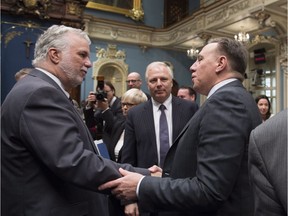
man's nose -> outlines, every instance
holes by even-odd
[[[196,71],[196,62],[194,62],[190,67],[190,72],[193,73]]]
[[[92,67],[92,64],[89,58],[88,58],[86,62],[85,61],[85,66],[88,68]]]

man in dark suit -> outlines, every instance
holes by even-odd
[[[36,68],[17,82],[7,96],[2,106],[1,115],[1,215],[6,216],[26,215],[33,216],[46,216],[50,215],[61,216],[84,216],[107,216],[107,196],[98,192],[97,187],[104,182],[120,177],[119,170],[119,165],[109,160],[104,159],[97,155],[97,151],[89,131],[78,112],[69,99],[69,90],[81,83],[91,65],[89,57],[90,53],[89,48],[90,40],[84,31],[70,27],[53,25],[41,35],[35,45],[35,58],[32,63]],[[131,169],[130,165],[121,165]]]
[[[122,148],[122,156],[121,163],[128,163],[138,167],[148,168],[154,165],[160,165],[160,146],[159,139],[160,135],[159,124],[159,119],[160,115],[159,106],[163,103],[166,107],[166,115],[168,120],[170,145],[170,147],[185,125],[194,114],[198,108],[196,103],[192,103],[178,98],[172,95],[171,93],[173,82],[173,71],[163,62],[153,62],[147,66],[145,75],[148,88],[150,92],[151,99],[146,102],[131,108],[128,113],[125,129],[124,144]]]
[[[243,86],[241,82],[244,77],[248,57],[246,48],[240,42],[226,38],[219,38],[211,41],[203,48],[194,64],[190,68],[192,75],[193,88],[199,93],[207,96],[207,99],[185,127],[177,138],[167,154],[163,170],[163,178],[152,178],[122,170],[121,172],[124,177],[107,183],[101,186],[99,189],[114,188],[112,192],[116,197],[129,200],[139,200],[138,206],[144,210],[162,212],[158,215],[171,215],[176,216],[180,215],[201,216],[253,216],[253,197],[248,176],[248,147],[250,131],[260,124],[261,120],[258,109],[251,95]]]
[[[287,216],[287,120],[287,108],[266,121],[251,132],[249,148],[249,169],[255,201],[254,214],[258,216]]]
[[[115,88],[111,82],[107,80],[104,84],[103,88],[101,91],[105,97],[104,101],[102,100],[96,100],[95,92],[91,91],[87,98],[87,105],[84,109],[83,111],[85,120],[85,122],[91,133],[93,138],[96,140],[102,139],[106,143],[110,142],[110,136],[106,133],[105,132],[104,127],[105,129],[105,124],[103,116],[105,112],[109,109],[112,113],[115,120],[123,118],[122,110],[121,105],[121,99],[116,96],[116,92]],[[104,103],[102,102],[107,103],[108,106],[103,110],[100,103]]]

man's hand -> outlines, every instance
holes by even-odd
[[[96,97],[94,92],[92,91],[90,91],[88,96],[86,100],[87,101],[87,105],[92,108],[94,108],[94,105],[96,101]]]
[[[139,216],[139,211],[137,203],[134,203],[126,205],[124,211],[126,216]]]
[[[138,183],[143,176],[143,175],[136,173],[127,171],[121,168],[119,170],[120,172],[123,177],[117,179],[106,183],[99,186],[99,190],[111,189],[111,193],[119,199],[125,200],[136,201],[137,199],[136,191]]]
[[[162,169],[159,167],[155,165],[154,165],[148,169],[150,171],[151,175],[152,176],[157,177],[161,177],[162,175]]]

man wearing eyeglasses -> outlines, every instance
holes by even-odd
[[[137,89],[141,90],[142,82],[141,75],[137,72],[132,72],[128,74],[126,82],[127,84],[127,88],[128,90],[133,88],[137,88]],[[149,94],[144,92],[146,95],[149,100],[152,97]]]
[[[127,88],[129,89],[134,88],[141,89],[142,82],[140,74],[137,72],[132,72],[128,74],[126,82],[127,84]]]
[[[109,81],[105,81],[104,87],[104,91],[107,97],[103,100],[96,100],[95,92],[91,91],[87,98],[87,105],[83,111],[84,111],[85,122],[88,128],[89,128],[94,139],[98,140],[102,138],[105,143],[109,142],[109,136],[105,135],[105,133],[103,133],[103,128],[105,124],[103,116],[108,109],[111,109],[112,113],[115,118],[122,118],[123,116],[121,105],[121,99],[116,96],[116,92],[115,88],[111,82]]]

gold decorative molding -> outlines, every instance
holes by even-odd
[[[10,41],[13,40],[16,36],[20,36],[24,33],[20,31],[11,31],[9,32],[4,36],[4,40],[5,48],[6,48]]]
[[[144,12],[142,8],[138,9],[134,8],[128,12],[130,12],[129,18],[130,17],[134,20],[139,21],[143,21],[144,16]]]
[[[169,49],[175,49],[186,50],[191,44],[185,43],[186,41],[197,40],[197,47],[203,46],[211,37],[220,37],[224,36],[233,38],[236,32],[233,28],[229,29],[228,27],[233,25],[242,20],[255,21],[256,25],[260,20],[256,19],[255,14],[262,12],[264,7],[264,12],[267,13],[266,7],[278,1],[276,0],[263,1],[261,0],[219,0],[223,4],[220,5],[216,2],[217,7],[212,4],[207,7],[209,8],[201,8],[190,16],[171,27],[163,29],[156,29],[151,27],[133,24],[121,23],[99,18],[86,14],[85,18],[87,31],[90,37],[93,38],[107,41],[112,38],[114,42],[126,43],[146,46],[149,47],[165,47]],[[263,22],[267,23],[270,18],[276,21],[276,31],[281,33],[282,31],[278,30],[279,26],[282,26],[286,23],[281,19],[282,15],[276,15],[274,14]],[[265,27],[272,28],[273,24]]]
[[[117,96],[121,96],[126,90],[126,86],[127,86],[125,82],[128,72],[128,65],[125,63],[126,55],[125,51],[117,49],[117,45],[113,44],[108,44],[107,48],[104,48],[96,47],[96,54],[97,60],[93,62],[93,71],[92,78],[94,81],[94,89],[96,89],[97,83],[97,76],[101,75],[104,76],[106,81],[111,81],[114,86],[115,87]]]
[[[17,5],[18,7],[16,11],[17,14],[30,13],[34,14],[40,17],[41,18],[48,19],[50,18],[47,12],[48,12],[48,9],[51,5],[51,1],[49,0],[24,0],[20,1],[17,1]]]
[[[74,2],[68,2],[66,5],[66,13],[72,15],[80,16],[81,14],[81,9],[78,4],[77,4]]]
[[[83,28],[83,22],[82,20],[83,12],[88,1],[89,0],[67,0],[63,1],[55,0],[1,0],[1,12],[7,12],[17,16],[19,16],[19,20],[21,20],[23,16],[44,19],[51,19],[55,20],[59,23],[77,28]]]
[[[4,39],[4,47],[6,48],[10,42],[11,41],[15,38],[15,37],[20,36],[25,33],[22,31],[16,31],[18,27],[25,27],[20,29],[24,30],[23,29],[26,31],[35,29],[39,29],[43,31],[43,30],[40,26],[40,25],[34,22],[28,20],[28,21],[16,23],[8,22],[1,22],[1,24],[6,24],[11,25],[11,27],[7,29],[3,32],[2,31],[1,37],[5,38]]]
[[[116,5],[115,3],[111,4],[111,3],[107,1],[97,0],[90,0],[86,6],[87,8],[105,11],[107,12],[111,12],[125,15],[126,16],[131,18],[136,21],[143,21],[144,16],[144,12],[142,6],[142,0],[133,0],[127,1],[132,3],[131,6],[131,8],[124,8]]]
[[[126,57],[126,54],[124,50],[119,50],[117,49],[117,45],[112,44],[108,44],[108,45],[107,49],[96,47],[96,57],[99,59],[116,59],[120,60],[125,61]]]
[[[250,6],[251,2],[250,0],[243,0],[234,4],[230,4],[217,9],[214,13],[210,13],[206,18],[206,24],[207,26],[212,25],[216,23],[222,22],[226,20],[232,16],[235,16],[236,13],[242,12]]]

